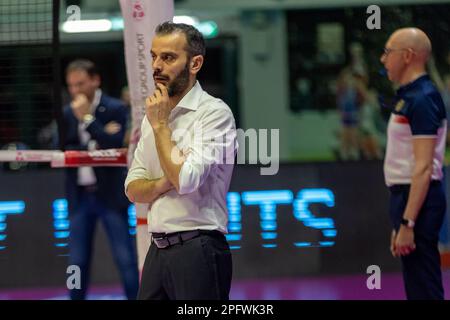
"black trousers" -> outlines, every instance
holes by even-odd
[[[161,249],[152,243],[146,257],[143,268],[140,288],[138,294],[138,300],[228,300],[231,285],[232,271],[232,261],[230,249],[224,235],[216,231],[201,234],[197,237],[190,240]]]
[[[438,248],[439,233],[441,228],[446,210],[446,200],[444,191],[441,183],[437,181],[433,181],[430,185],[429,190],[423,205],[419,213],[414,230],[414,237],[416,248],[413,252],[406,256],[401,256],[403,276],[406,294],[408,300],[444,300],[444,294],[440,262],[440,254]],[[391,219],[395,230],[398,231],[408,198],[410,185],[391,186],[390,213]]]

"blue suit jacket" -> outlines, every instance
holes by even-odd
[[[95,119],[87,128],[92,140],[96,141],[99,149],[118,148],[124,147],[124,139],[129,111],[125,105],[119,100],[102,94],[100,102],[95,111]],[[94,171],[97,181],[97,196],[107,207],[117,210],[126,210],[129,204],[123,189],[127,171],[126,167],[94,167]],[[79,123],[72,111],[70,105],[65,105],[63,115],[64,115],[65,141],[65,150],[87,150],[87,144],[82,144],[79,139],[78,128]],[[74,210],[79,200],[79,189],[77,185],[78,174],[77,173],[78,168],[68,168],[66,171],[66,188],[69,210]],[[111,121],[119,123],[121,127],[120,131],[114,134],[108,134],[104,131],[104,127]]]

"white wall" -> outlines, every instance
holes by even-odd
[[[253,128],[280,129],[280,159],[289,158],[288,142],[289,132],[285,125],[289,123],[289,114],[287,113],[288,95],[287,52],[286,50],[285,23],[284,15],[281,11],[261,12],[244,12],[241,17],[241,26],[240,49],[239,66],[241,73],[240,91],[241,103],[241,122],[244,129]]]

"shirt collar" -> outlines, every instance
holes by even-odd
[[[200,84],[197,79],[195,84],[188,92],[179,102],[176,106],[175,108],[180,107],[180,108],[184,108],[195,111],[198,109],[200,98],[203,91],[203,90]]]
[[[415,87],[421,84],[425,81],[429,81],[430,79],[428,74],[424,74],[413,81],[406,84],[398,88],[397,93],[398,96],[403,96],[409,91]]]
[[[102,93],[101,89],[96,89],[95,92],[94,97],[92,102],[91,107],[92,112],[94,112],[99,104],[100,104],[101,97]]]

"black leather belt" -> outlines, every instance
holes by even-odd
[[[152,233],[152,241],[157,247],[161,249],[165,248],[181,243],[181,244],[185,241],[187,241],[197,237],[201,234],[200,230],[194,230],[192,231],[187,231],[171,233],[167,234],[163,233]]]

